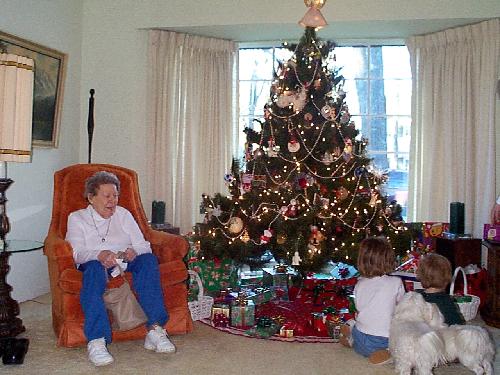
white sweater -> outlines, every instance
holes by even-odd
[[[150,243],[146,241],[138,225],[130,212],[121,206],[117,206],[114,214],[108,220],[102,217],[89,205],[86,209],[82,209],[74,212],[69,215],[67,228],[66,239],[73,247],[73,256],[76,264],[82,264],[92,260],[96,260],[99,253],[104,250],[109,250],[113,252],[123,251],[128,248],[133,248],[137,254],[152,253]]]
[[[402,298],[405,292],[401,279],[399,277],[383,275],[378,277],[366,278],[361,277],[358,281],[354,289],[356,309],[358,311],[356,319],[356,328],[363,333],[376,336],[389,337],[389,330],[391,321],[395,306]]]

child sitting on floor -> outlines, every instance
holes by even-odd
[[[446,288],[451,281],[452,276],[451,269],[451,265],[448,259],[441,255],[434,253],[430,253],[423,256],[419,263],[417,270],[417,277],[421,283],[424,289],[421,293],[425,301],[436,304],[443,316],[447,325],[462,324],[466,323],[459,309],[452,296],[445,292]]]
[[[361,276],[354,289],[355,303],[357,312],[356,319],[341,327],[341,343],[346,346],[353,347],[356,352],[368,358],[372,364],[382,364],[388,362],[391,357],[388,348],[389,329],[395,306],[404,295],[404,289],[401,278],[387,275],[395,269],[395,254],[389,242],[384,237],[371,237],[363,240],[360,245],[357,265]]]

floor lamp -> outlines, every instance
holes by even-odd
[[[1,52],[0,57],[0,251],[6,247],[5,237],[10,230],[10,223],[6,213],[6,200],[5,192],[14,181],[7,177],[7,162],[31,162],[33,96],[34,78],[34,61],[29,58],[9,53]]]

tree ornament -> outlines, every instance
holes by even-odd
[[[290,136],[290,138],[288,144],[288,150],[293,153],[298,152],[300,149],[300,144],[297,140],[294,134],[292,133]]]
[[[371,207],[375,207],[375,206],[377,202],[378,197],[378,193],[376,192],[372,192],[371,197],[369,204]]]
[[[347,138],[345,139],[345,143],[344,150],[342,156],[346,162],[349,162],[351,160],[352,156],[352,143],[351,139]]]
[[[348,197],[349,191],[343,186],[340,187],[340,188],[335,191],[336,197],[341,201],[342,201]]]
[[[326,1],[327,0],[304,0],[304,5],[305,3],[306,7],[313,7],[317,9],[321,9],[324,5]]]
[[[276,105],[281,108],[285,108],[292,104],[295,98],[292,91],[284,91],[282,95],[278,96],[278,98],[276,102]]]
[[[231,184],[234,180],[234,176],[231,174],[225,174],[224,177],[224,181],[226,185],[227,186],[231,185]]]
[[[334,160],[333,156],[329,151],[325,151],[325,152],[321,160],[321,161],[323,164],[328,166],[328,165],[332,164]]]
[[[233,234],[237,234],[241,232],[243,228],[243,220],[240,218],[235,216],[235,217],[230,218],[229,222],[228,223],[229,232]]]
[[[313,118],[313,115],[310,113],[308,112],[304,114],[304,120],[308,122],[311,122]]]
[[[306,103],[307,99],[307,92],[306,88],[301,88],[293,97],[292,101],[291,99],[291,103],[293,106],[293,110],[296,112],[301,112],[304,107]]]
[[[250,239],[249,235],[247,230],[245,229],[241,237],[240,238],[242,242],[247,243]]]
[[[286,214],[286,216],[291,217],[295,217],[297,214],[297,203],[295,199],[291,199],[290,204],[288,207]]]
[[[365,175],[367,171],[365,167],[360,167],[362,166],[355,168],[354,173],[355,176],[359,178],[360,177]]]
[[[267,154],[269,157],[277,157],[278,154],[276,149],[275,146],[274,138],[272,137],[270,137],[268,141],[268,145]]]
[[[334,115],[335,110],[331,107],[328,105],[324,105],[321,109],[321,113],[324,118],[328,120],[332,118],[332,114],[333,112],[333,117],[335,117],[335,113]]]
[[[292,263],[291,261],[292,266],[299,266],[302,261],[301,257],[300,256],[298,251],[296,251],[295,250],[294,255],[292,258]]]
[[[282,245],[286,242],[287,237],[285,233],[279,233],[277,236],[277,244]]]
[[[311,234],[309,238],[309,243],[317,247],[318,246],[320,245],[324,238],[324,236],[316,225],[312,225],[310,228],[311,230]]]
[[[265,230],[264,230],[263,236],[262,234],[260,238],[261,242],[259,243],[264,244],[268,244],[272,237],[272,231],[269,229]]]
[[[342,113],[342,114],[340,118],[340,123],[342,124],[346,124],[348,123],[350,119],[350,115],[349,112],[345,111],[343,112]]]

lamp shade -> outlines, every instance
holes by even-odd
[[[34,88],[34,63],[32,59],[25,57],[7,53],[0,53],[0,161],[27,162],[31,162],[32,139],[33,86]]]
[[[303,17],[299,22],[300,25],[304,27],[321,28],[327,25],[327,23],[320,10],[313,6],[312,8],[311,6]]]

